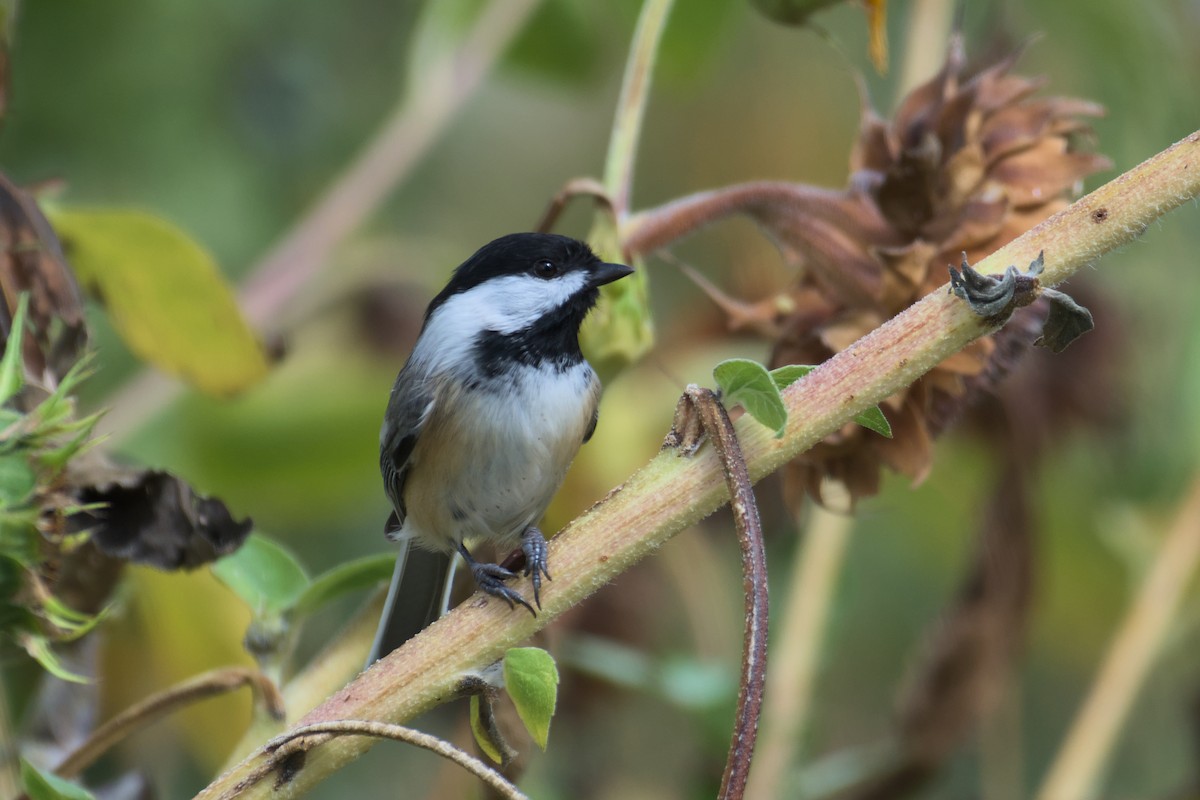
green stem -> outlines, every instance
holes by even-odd
[[[634,35],[633,44],[626,66],[609,144],[603,183],[611,200],[619,221],[628,212],[632,181],[640,135],[654,67],[662,34],[674,0],[646,0],[642,8]]]
[[[477,594],[371,668],[303,719],[304,724],[351,718],[403,722],[454,695],[463,677],[499,659],[507,649],[523,641],[667,541],[729,501],[721,463],[711,448],[703,448],[692,458],[680,458],[672,448],[664,451],[550,541],[550,562],[555,564],[555,580],[542,590],[542,611],[536,618]],[[790,417],[781,439],[746,415],[735,426],[752,481],[764,478],[862,412],[905,387],[975,339],[995,330],[942,287],[822,364],[782,393]],[[1199,131],[1084,198],[979,262],[980,272],[999,273],[1011,264],[1028,264],[1043,249],[1046,255],[1045,282],[1058,283],[1106,252],[1129,242],[1161,216],[1200,193],[1200,135]],[[280,773],[271,753],[260,749],[209,786],[200,797],[293,797],[316,784],[370,748],[368,741],[350,736],[311,750],[302,769]]]

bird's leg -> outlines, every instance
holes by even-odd
[[[463,543],[459,542],[458,550],[466,562],[478,587],[484,592],[507,602],[512,609],[518,603],[523,606],[536,617],[536,611],[518,592],[504,584],[505,580],[516,578],[516,574],[497,564],[491,563],[480,563],[473,558]]]
[[[523,533],[521,548],[525,556],[525,564],[524,575],[531,577],[536,605],[541,610],[540,597],[541,580],[543,575],[548,580],[552,580],[548,567],[547,555],[548,551],[546,539],[540,530],[534,526],[528,526]]]

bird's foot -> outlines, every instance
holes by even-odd
[[[464,545],[460,543],[458,549],[466,562],[478,587],[485,593],[505,601],[512,608],[519,604],[526,608],[532,615],[536,616],[536,610],[524,599],[520,593],[506,585],[504,581],[516,578],[516,574],[498,564],[490,563],[481,563],[475,560]]]
[[[534,593],[535,603],[540,611],[540,591],[543,574],[547,580],[553,580],[548,570],[548,548],[546,539],[540,530],[534,526],[530,526],[522,533],[522,543],[521,548],[525,556],[525,565],[524,574],[531,578]]]

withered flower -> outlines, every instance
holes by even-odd
[[[798,268],[798,277],[781,298],[752,306],[716,295],[734,324],[771,334],[771,365],[820,363],[947,281],[947,265],[959,263],[963,252],[973,263],[1066,206],[1082,177],[1110,166],[1107,158],[1074,149],[1076,137],[1089,129],[1079,118],[1102,114],[1099,105],[1079,99],[1033,97],[1044,82],[1009,74],[1017,54],[965,78],[963,51],[956,36],[940,73],[905,96],[891,121],[883,120],[865,102],[847,187],[840,191],[782,182],[755,182],[692,195],[632,217],[626,229],[628,251],[645,253],[657,250],[709,223],[740,212],[754,218],[775,242],[788,263]],[[962,398],[970,380],[986,373],[996,344],[986,337],[944,361],[912,386],[882,404],[895,436],[889,440],[850,424],[793,461],[786,474],[791,498],[806,493],[822,501],[822,484],[830,480],[845,486],[851,501],[878,492],[881,464],[920,482],[931,468],[931,439]]]

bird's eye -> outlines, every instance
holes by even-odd
[[[543,259],[536,262],[533,267],[532,272],[535,276],[544,279],[550,279],[560,275],[560,268],[553,262],[547,259]]]

